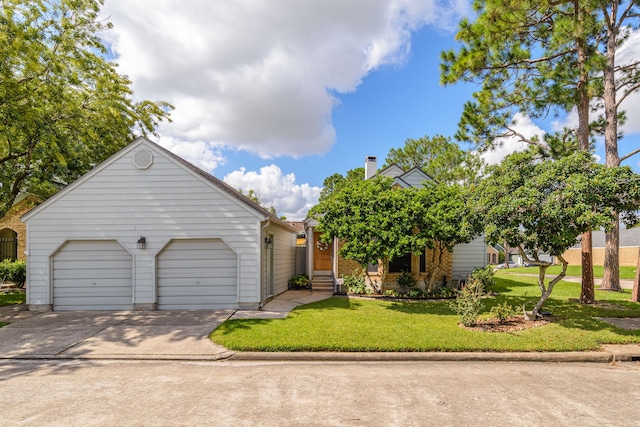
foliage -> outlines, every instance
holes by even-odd
[[[303,289],[308,288],[309,282],[309,278],[307,274],[298,274],[289,279],[288,284],[290,289]]]
[[[358,295],[365,294],[370,294],[371,290],[366,284],[364,273],[362,270],[355,270],[351,275],[345,276],[343,274],[343,285],[347,288],[348,292],[354,294]]]
[[[15,283],[20,288],[24,287],[26,279],[26,263],[23,261],[13,261],[5,260],[0,263],[0,279]]]
[[[487,293],[491,287],[495,286],[494,271],[491,266],[484,266],[486,267],[477,268],[473,270],[469,276],[469,280],[473,281],[477,281],[481,285],[483,293]]]
[[[570,153],[579,147],[575,142],[580,142],[584,150],[589,143],[588,115],[589,98],[601,92],[601,85],[591,80],[604,67],[601,58],[589,43],[593,42],[599,29],[593,5],[579,0],[567,2],[515,2],[508,0],[482,0],[474,2],[475,20],[464,19],[460,24],[456,38],[464,45],[456,53],[452,50],[441,53],[442,82],[451,84],[460,80],[477,82],[480,88],[465,106],[456,137],[463,141],[472,141],[482,148],[503,143],[506,136],[532,144],[550,154]],[[551,111],[568,111],[577,106],[580,124],[577,136],[574,130],[564,130],[545,141],[518,132],[516,118],[547,116]]]
[[[490,314],[497,318],[501,323],[505,322],[508,318],[518,314],[518,310],[511,305],[504,301],[500,304],[494,305],[490,310]]]
[[[394,188],[393,181],[387,177],[377,177],[367,180],[355,180],[343,186],[312,209],[311,215],[319,221],[318,230],[322,232],[322,239],[327,242],[336,237],[344,242],[339,254],[346,259],[353,259],[363,266],[402,256],[408,253],[421,254],[428,247],[432,249],[432,272],[429,289],[433,289],[446,251],[451,251],[455,245],[471,241],[479,231],[478,222],[467,205],[467,192],[462,186],[433,183],[422,188]]]
[[[563,252],[576,243],[578,236],[584,232],[598,227],[610,225],[614,211],[636,211],[640,202],[640,176],[635,174],[628,168],[607,168],[594,162],[587,152],[577,152],[556,161],[541,158],[531,151],[509,155],[501,164],[491,168],[491,173],[476,190],[476,212],[484,218],[486,239],[491,244],[506,242],[509,247],[518,248],[525,260],[539,267],[539,285],[542,295],[533,311],[537,314],[550,294],[555,284],[564,276],[567,263],[562,257]],[[538,251],[546,252],[560,260],[563,265],[563,271],[547,285],[544,281],[545,272],[550,263],[539,260]]]
[[[322,202],[345,186],[352,182],[364,180],[365,171],[363,167],[357,167],[359,168],[352,169],[347,172],[346,176],[336,173],[324,179],[322,189],[319,197],[319,201]]]
[[[473,182],[477,180],[484,166],[484,162],[480,156],[470,151],[464,151],[459,146],[448,138],[441,135],[436,135],[432,138],[427,136],[417,139],[407,139],[403,148],[392,148],[389,152],[386,159],[386,165],[396,164],[405,170],[417,167],[438,182],[452,184],[462,182]]]
[[[482,283],[478,280],[470,280],[457,294],[455,302],[451,302],[450,305],[451,310],[460,315],[460,320],[463,325],[468,326],[474,325],[477,321],[480,312],[484,306],[481,300],[484,294]]]
[[[416,286],[416,281],[414,276],[410,272],[404,271],[397,278],[396,282],[398,286],[402,292],[406,292],[410,290]]]
[[[0,6],[0,217],[10,208],[17,195],[28,192],[47,197],[85,173],[127,144],[135,137],[134,132],[145,134],[153,132],[159,121],[168,118],[169,104],[145,100],[133,102],[129,78],[116,72],[116,64],[105,60],[107,50],[99,36],[112,25],[98,17],[102,0],[38,0],[30,1],[6,0]]]

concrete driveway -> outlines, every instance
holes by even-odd
[[[211,331],[233,314],[234,310],[224,310],[120,312],[92,311],[64,312],[29,312],[24,305],[1,307],[0,320],[11,323],[0,329],[0,358],[55,358],[148,359],[193,359],[216,360],[228,357],[233,354],[223,347],[214,344],[207,338]]]

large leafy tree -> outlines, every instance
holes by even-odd
[[[577,241],[578,237],[586,230],[610,225],[615,212],[632,212],[639,208],[640,200],[640,175],[634,174],[630,168],[609,168],[594,162],[587,152],[576,152],[559,160],[543,159],[531,150],[509,156],[500,164],[491,168],[491,173],[476,190],[476,212],[484,218],[486,239],[491,243],[506,242],[511,247],[517,248],[524,259],[539,267],[538,285],[541,291],[541,296],[533,310],[537,315],[550,295],[555,285],[565,276],[567,262],[561,255]],[[562,272],[550,281],[545,282],[545,273],[550,264],[539,257],[541,251],[555,256],[562,264]]]
[[[311,215],[319,221],[318,230],[322,232],[322,239],[329,241],[336,238],[344,242],[339,252],[342,257],[357,261],[362,267],[383,261],[382,274],[384,282],[386,261],[411,253],[421,254],[428,248],[433,249],[432,270],[429,286],[433,287],[443,262],[443,255],[447,249],[451,251],[455,245],[471,241],[478,233],[477,222],[471,220],[472,211],[468,207],[464,189],[461,185],[434,184],[420,188],[397,188],[389,177],[375,177],[367,180],[357,179],[346,182],[312,209]]]
[[[504,142],[507,137],[528,143],[549,155],[570,152],[574,149],[590,150],[590,134],[589,101],[602,87],[591,79],[594,74],[602,69],[602,60],[596,53],[594,41],[598,34],[598,20],[593,11],[597,8],[598,0],[547,1],[477,0],[473,3],[478,16],[474,21],[462,20],[457,38],[464,46],[457,52],[451,50],[442,53],[442,80],[446,85],[462,80],[480,83],[480,88],[464,107],[457,138],[475,142],[482,150]],[[515,118],[521,113],[536,118],[560,111],[567,111],[574,108],[578,111],[578,124],[575,134],[569,130],[547,140],[527,136],[519,132]],[[594,298],[594,289],[590,231],[586,230],[582,238],[583,262],[583,287],[581,301],[592,304]],[[559,148],[558,142],[566,145]]]
[[[422,170],[432,178],[441,183],[473,182],[478,178],[484,165],[483,161],[479,155],[462,149],[449,138],[441,135],[436,135],[432,137],[426,136],[418,139],[406,139],[404,147],[390,149],[385,162],[387,166],[392,164],[396,164],[406,170],[416,167]]]
[[[160,120],[168,118],[169,105],[163,102],[133,101],[129,78],[117,73],[116,64],[105,59],[106,49],[98,34],[108,29],[110,24],[97,18],[103,0],[35,0],[31,1],[3,0],[0,6],[0,216],[10,208],[17,195],[23,192],[31,192],[47,197],[83,174],[131,141],[137,132],[146,134],[154,130]]]

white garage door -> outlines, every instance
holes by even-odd
[[[131,256],[117,241],[69,241],[53,256],[53,304],[54,310],[128,310],[133,309],[132,296],[132,273],[133,265]]]
[[[229,308],[237,306],[237,256],[221,239],[189,239],[187,240],[174,240],[159,254],[157,260],[158,272],[157,276],[158,284],[158,309],[163,310],[190,309],[208,309]]]

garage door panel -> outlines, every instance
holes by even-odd
[[[198,297],[198,298],[211,296],[215,297],[219,296],[222,297],[229,296],[235,299],[235,286],[214,286],[214,289],[206,289],[210,287],[181,287],[177,286],[171,288],[165,289],[163,293],[163,297],[188,297],[186,298]]]
[[[89,285],[99,282],[99,279],[101,271],[98,269],[90,269],[65,270],[56,270],[56,279],[83,280]],[[121,270],[109,269],[109,273],[108,282],[112,282],[115,279],[126,279],[131,277],[131,269],[125,270]],[[89,282],[88,278],[97,278]]]
[[[116,241],[69,241],[53,256],[53,304],[55,310],[128,310],[133,308],[132,297],[132,275],[133,267],[131,255]]]
[[[157,278],[158,288],[158,309],[211,309],[231,307],[237,305],[237,256],[221,239],[189,239],[172,241],[158,256],[157,260],[158,272]]]
[[[163,261],[163,268],[167,270],[174,269],[216,268],[224,268],[228,267],[232,269],[236,269],[236,258],[223,259],[217,258],[212,253],[211,257],[198,259],[191,258],[187,260],[180,260],[172,259]]]

